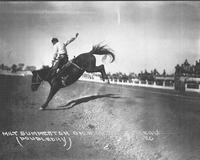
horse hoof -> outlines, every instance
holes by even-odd
[[[45,108],[44,107],[40,107],[39,110],[45,110]]]

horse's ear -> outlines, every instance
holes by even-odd
[[[36,71],[34,70],[32,71],[31,71],[33,75],[34,75]]]

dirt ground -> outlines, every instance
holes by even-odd
[[[45,81],[36,92],[31,92],[30,87],[31,81],[31,77],[22,77],[0,76],[0,159],[3,160],[149,160],[200,160],[200,95],[192,93],[183,94],[173,91],[125,86],[121,86],[79,81],[68,87],[61,89],[52,100],[46,111],[40,111],[39,108],[44,102],[50,89],[48,84]],[[21,140],[23,130],[25,133],[42,132],[68,132],[66,146],[63,145],[64,141]],[[18,135],[13,135],[15,130]],[[43,138],[47,137],[43,134]]]

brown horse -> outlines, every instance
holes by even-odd
[[[32,77],[32,82],[31,87],[32,91],[36,91],[39,87],[42,81],[48,81],[51,87],[50,92],[46,101],[41,107],[40,109],[44,110],[48,105],[48,104],[53,97],[57,92],[60,89],[70,85],[79,79],[85,71],[89,73],[98,72],[100,72],[102,76],[103,82],[106,78],[107,79],[109,84],[109,80],[106,74],[105,70],[104,65],[96,66],[96,59],[94,55],[94,54],[99,55],[105,55],[104,59],[108,55],[112,57],[111,63],[115,60],[115,56],[111,49],[106,48],[105,44],[104,46],[96,45],[97,46],[93,46],[93,48],[90,52],[81,54],[72,60],[62,67],[61,72],[58,74],[62,74],[59,76],[65,77],[65,85],[61,82],[61,78],[57,77],[57,78],[50,76],[52,74],[50,74],[52,70],[48,67],[33,71],[32,72],[33,76]]]

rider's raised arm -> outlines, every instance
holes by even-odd
[[[72,38],[65,43],[65,47],[66,46],[72,42],[78,37],[79,33],[76,33],[75,37]]]

